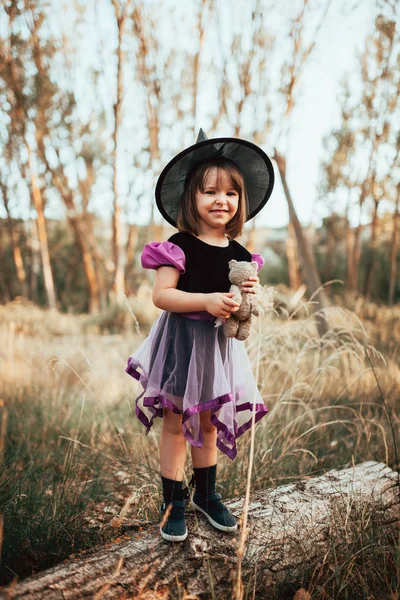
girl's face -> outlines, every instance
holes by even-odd
[[[203,192],[199,188],[196,192],[196,206],[199,217],[199,225],[200,233],[223,233],[226,226],[236,213],[238,209],[239,197],[239,193],[234,187],[229,175],[222,169],[215,167],[211,167],[206,175],[203,185]]]

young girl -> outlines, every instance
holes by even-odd
[[[213,326],[217,317],[226,318],[239,308],[229,292],[228,264],[231,259],[250,261],[256,260],[260,268],[264,261],[260,255],[252,255],[234,239],[241,233],[244,222],[258,213],[267,201],[272,191],[274,179],[271,161],[260,148],[246,141],[233,138],[207,139],[201,129],[196,144],[181,152],[163,170],[156,187],[156,203],[165,219],[179,230],[165,242],[151,242],[145,245],[142,255],[142,267],[156,270],[153,292],[153,303],[163,311],[152,327],[149,335],[128,361],[126,372],[141,382],[144,391],[136,400],[136,415],[149,431],[156,416],[163,419],[160,446],[160,463],[164,502],[161,509],[164,516],[160,529],[162,538],[169,541],[181,541],[187,538],[185,519],[185,500],[189,497],[188,489],[182,487],[186,453],[186,440],[190,443],[194,474],[190,483],[196,485],[193,500],[194,508],[204,514],[214,527],[225,532],[237,529],[237,521],[221,501],[221,497],[216,491],[217,448],[233,460],[237,456],[236,439],[251,427],[253,407],[255,402],[255,421],[261,419],[268,411],[258,391],[243,342],[225,337],[221,327]],[[258,276],[244,283],[244,292],[255,293],[259,290]]]

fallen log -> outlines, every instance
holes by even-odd
[[[249,510],[247,543],[242,565],[243,578],[257,574],[257,581],[262,583],[265,592],[273,588],[287,576],[287,572],[300,573],[306,564],[312,564],[324,556],[329,545],[339,540],[350,543],[354,534],[353,520],[363,511],[363,516],[373,513],[382,527],[398,527],[400,518],[399,475],[384,464],[369,461],[341,470],[332,470],[320,476],[252,494]],[[208,597],[212,588],[215,593],[232,585],[237,559],[236,553],[240,532],[236,532],[236,536],[215,531],[202,516],[189,512],[187,521],[189,533],[186,542],[171,544],[161,541],[157,524],[150,524],[145,533],[134,531],[128,541],[117,542],[92,553],[70,559],[59,565],[20,582],[0,589],[0,598],[56,600],[68,600],[88,597],[105,599],[118,598],[166,599],[170,597],[168,590],[183,586],[189,594],[186,598]],[[234,515],[240,517],[243,504],[242,500],[227,502]]]

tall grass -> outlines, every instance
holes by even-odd
[[[158,447],[159,422],[146,437],[135,415],[134,400],[140,386],[124,373],[127,356],[137,347],[149,327],[148,299],[144,298],[140,332],[127,309],[122,317],[103,316],[95,319],[86,316],[60,315],[16,303],[0,308],[0,408],[2,415],[1,437],[0,506],[4,525],[0,577],[3,584],[47,567],[82,549],[110,539],[121,533],[120,524],[136,528],[159,518]],[[253,364],[260,346],[259,379],[261,392],[270,413],[256,425],[251,489],[256,490],[278,485],[365,460],[383,461],[393,467],[396,463],[392,431],[399,431],[398,407],[400,372],[396,359],[400,336],[391,311],[384,312],[388,325],[383,324],[383,312],[369,310],[379,322],[380,334],[376,331],[373,318],[362,319],[342,306],[330,310],[329,318],[332,328],[324,340],[320,340],[312,317],[279,317],[270,310],[263,319],[260,333],[255,329],[247,347]],[[250,431],[239,442],[239,454],[234,462],[219,454],[219,491],[227,498],[244,496],[249,463]],[[387,565],[399,564],[385,553],[385,559],[381,559],[381,579],[376,579],[377,590],[387,579]],[[375,375],[379,381],[389,412],[383,406]],[[314,575],[308,580],[321,587],[321,580]],[[371,345],[371,341],[383,342],[383,354],[378,344]],[[351,583],[345,584],[343,590],[351,590]]]

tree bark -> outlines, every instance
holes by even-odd
[[[161,110],[160,103],[161,89],[161,85],[157,71],[157,63],[160,59],[159,53],[158,42],[154,37],[155,33],[152,29],[152,20],[145,15],[143,11],[144,4],[136,2],[130,18],[132,24],[134,33],[137,39],[137,67],[136,71],[138,78],[145,88],[147,96],[147,126],[149,137],[149,162],[148,166],[154,175],[158,174],[160,167],[159,163],[160,159],[159,136],[160,126],[159,117]],[[154,211],[155,202],[152,202],[148,227],[148,239],[153,240],[155,226]],[[164,69],[169,64],[167,60],[164,64]],[[167,77],[166,71],[163,76]]]
[[[11,301],[12,299],[11,295],[11,291],[5,282],[3,274],[4,270],[0,269],[0,297],[2,302],[6,303]],[[4,249],[6,246],[5,240],[3,242],[3,234],[5,239],[5,233],[4,230],[0,228],[0,264],[3,264],[4,260]]]
[[[370,254],[367,261],[366,268],[364,283],[364,288],[363,292],[365,297],[370,296],[371,290],[373,272],[375,264],[376,252],[377,239],[378,221],[378,211],[379,201],[374,201],[374,206],[372,219],[371,226],[370,249]]]
[[[33,200],[37,214],[37,226],[40,249],[47,300],[50,308],[56,308],[56,296],[53,276],[51,266],[48,244],[43,202],[41,191],[38,182],[31,149],[25,137],[24,142],[28,155],[28,161]]]
[[[87,213],[79,214],[77,210],[73,194],[68,184],[68,180],[60,160],[58,167],[52,167],[47,158],[43,138],[39,136],[38,141],[38,151],[41,159],[46,167],[47,171],[51,174],[52,181],[59,193],[61,198],[64,203],[67,210],[67,218],[73,232],[75,240],[81,251],[84,270],[89,290],[89,310],[91,314],[97,314],[100,310],[100,296],[96,266],[94,256],[96,243]]]
[[[398,241],[399,218],[400,200],[400,182],[397,186],[397,194],[394,214],[393,215],[393,227],[392,236],[391,251],[389,285],[389,291],[388,302],[389,306],[392,306],[394,302],[395,289],[396,285],[397,265]]]
[[[288,263],[289,286],[293,290],[298,290],[301,285],[301,277],[297,251],[296,246],[296,237],[293,224],[289,219],[288,228],[288,232],[286,242],[286,252]]]
[[[247,545],[242,562],[243,576],[256,577],[258,589],[267,597],[281,581],[297,581],[307,566],[325,558],[328,550],[343,542],[355,543],[360,534],[357,515],[362,510],[367,522],[372,515],[381,527],[397,529],[400,517],[399,486],[399,475],[384,464],[369,461],[340,471],[334,469],[320,476],[253,494],[249,507]],[[232,589],[237,563],[237,538],[214,530],[203,517],[190,514],[188,518],[189,536],[185,542],[171,546],[160,539],[158,524],[147,524],[147,533],[140,533],[138,524],[129,541],[119,541],[104,548],[71,558],[62,564],[4,589],[0,598],[56,600],[63,599],[68,600],[86,597],[108,599],[133,597],[169,599],[168,589],[183,584],[190,594],[208,598],[211,585],[215,592]],[[226,503],[236,516],[240,518],[244,499]]]
[[[100,311],[100,297],[95,263],[93,257],[86,240],[81,231],[79,224],[79,217],[69,217],[69,221],[74,232],[76,241],[81,249],[84,269],[89,289],[89,312],[92,314],[98,314]]]
[[[250,253],[256,252],[255,251],[255,246],[256,226],[256,217],[252,219],[251,227],[248,231],[248,234],[246,242],[246,247]]]
[[[375,134],[374,143],[371,149],[366,177],[365,178],[361,185],[361,189],[359,199],[359,222],[354,231],[354,238],[352,258],[352,278],[349,282],[349,290],[354,292],[357,288],[359,269],[361,251],[360,244],[360,237],[362,229],[362,212],[364,203],[368,195],[371,178],[375,177],[372,167],[377,145],[377,137]]]
[[[131,282],[135,271],[134,262],[138,238],[139,230],[138,225],[134,224],[130,224],[128,231],[128,237],[126,249],[126,266],[125,275],[126,279],[125,283],[125,287],[127,291],[127,294],[134,292]]]
[[[312,250],[304,233],[296,213],[291,196],[286,177],[286,159],[275,148],[273,158],[276,161],[282,182],[289,209],[289,217],[294,229],[296,237],[299,255],[303,272],[304,279],[307,285],[309,293],[317,303],[312,305],[314,311],[320,311],[326,308],[329,304],[326,294],[321,287],[321,282],[316,265]],[[328,323],[324,312],[319,312],[316,318],[318,330],[321,337],[328,331]]]
[[[21,295],[26,298],[28,297],[27,283],[27,279],[19,241],[19,236],[15,230],[13,220],[11,216],[9,208],[8,191],[6,185],[1,183],[0,185],[2,193],[4,206],[6,211],[7,227],[12,250],[13,258]]]
[[[112,252],[115,269],[113,289],[115,293],[115,300],[117,304],[122,304],[125,292],[124,261],[122,239],[122,230],[121,207],[119,203],[118,176],[118,136],[121,122],[122,112],[123,80],[122,82],[122,66],[123,62],[122,53],[122,40],[126,15],[125,8],[121,8],[120,4],[118,0],[112,0],[114,8],[118,32],[117,55],[117,82],[116,99],[114,105],[113,155],[113,190],[114,194],[113,205],[112,230],[113,234],[112,239]]]
[[[333,262],[335,250],[335,236],[331,226],[328,225],[327,230],[327,252],[325,266],[325,281],[327,282],[333,280]]]
[[[46,153],[45,136],[49,134],[51,127],[49,123],[50,111],[45,109],[46,103],[39,102],[35,122],[37,153],[44,164],[67,209],[67,216],[75,237],[75,241],[81,250],[84,269],[89,291],[89,311],[94,314],[99,312],[100,305],[98,285],[95,265],[91,243],[94,237],[91,229],[83,215],[80,215],[76,209],[74,197],[65,172],[64,167],[60,159],[58,150],[53,144],[53,150],[58,158],[58,166],[50,165]],[[51,78],[42,58],[43,50],[40,43],[39,28],[39,22],[33,18],[31,31],[35,65],[43,81],[47,81]],[[84,211],[86,211],[89,198],[89,191],[93,183],[93,165],[86,159],[85,164],[87,171],[86,181],[79,180],[79,184],[81,188],[84,207]]]
[[[345,229],[345,235],[346,257],[346,288],[351,290],[350,284],[353,280],[354,276],[353,271],[353,262],[352,258],[353,254],[354,236],[354,231],[351,226],[349,219],[350,202],[350,198],[348,198],[346,206],[345,219],[346,224]]]
[[[200,59],[204,38],[204,14],[207,2],[207,0],[200,0],[200,4],[197,17],[197,21],[198,43],[196,52],[193,59],[193,78],[192,101],[192,112],[193,128],[194,140],[197,135],[196,127],[197,107],[198,81],[199,77]]]
[[[34,303],[38,303],[38,280],[40,272],[40,249],[36,222],[32,217],[29,221],[29,226],[30,234],[28,243],[29,247],[29,269],[30,273],[29,286],[29,294],[30,300]]]

